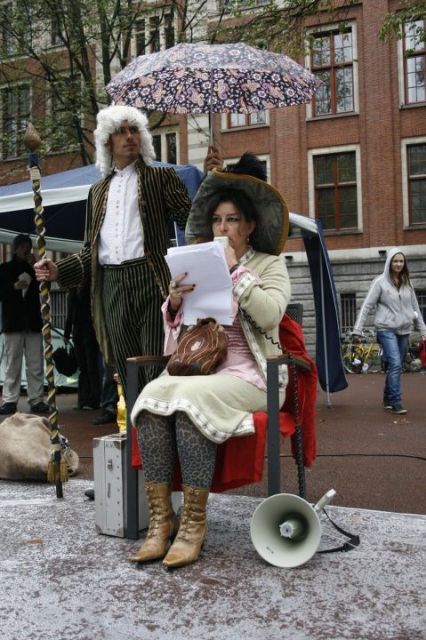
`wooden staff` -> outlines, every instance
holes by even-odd
[[[62,455],[62,449],[58,425],[58,414],[56,406],[56,391],[54,379],[54,368],[51,323],[50,282],[45,281],[39,284],[40,293],[41,313],[43,324],[42,331],[44,342],[44,356],[46,364],[46,374],[48,386],[49,424],[51,432],[50,438],[51,442],[51,457],[48,465],[47,476],[47,481],[56,485],[56,498],[63,498],[62,483],[68,479],[67,466]],[[45,237],[46,229],[43,215],[44,211],[43,207],[40,187],[41,179],[37,150],[41,144],[40,136],[31,123],[29,123],[23,140],[26,147],[30,150],[29,161],[30,176],[34,195],[35,226],[37,235],[37,249],[41,259],[46,258],[46,246]]]

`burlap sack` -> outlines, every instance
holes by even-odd
[[[51,449],[49,424],[47,418],[30,414],[17,413],[5,419],[0,425],[0,478],[10,480],[26,480],[47,481],[47,470]],[[74,475],[78,472],[79,460],[78,455],[66,444],[63,450],[63,455],[67,465],[69,475]]]

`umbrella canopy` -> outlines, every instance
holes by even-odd
[[[217,112],[250,113],[262,110],[301,104],[309,102],[320,83],[315,76],[287,56],[252,47],[243,43],[210,45],[181,43],[173,47],[156,53],[139,56],[129,64],[107,85],[106,89],[116,104],[127,104],[140,108],[176,113],[202,113]]]

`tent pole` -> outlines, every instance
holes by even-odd
[[[327,341],[325,321],[325,309],[324,294],[323,271],[323,263],[322,256],[320,253],[320,260],[319,258],[320,268],[320,279],[321,301],[321,310],[323,325],[323,341],[325,361],[326,392],[327,396],[327,405],[330,409],[331,405],[331,400],[329,388],[329,375],[328,362]]]

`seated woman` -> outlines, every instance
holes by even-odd
[[[210,241],[216,236],[227,236],[229,244],[224,249],[233,284],[233,325],[224,327],[228,337],[228,349],[226,358],[213,374],[206,376],[172,376],[165,371],[160,377],[146,385],[134,406],[131,419],[137,428],[139,444],[143,460],[150,515],[150,523],[145,542],[131,560],[141,562],[162,558],[166,567],[182,566],[198,560],[206,532],[206,506],[214,470],[217,445],[232,437],[254,433],[252,412],[266,409],[266,358],[281,353],[278,343],[278,326],[290,298],[290,282],[281,252],[288,234],[288,209],[280,194],[262,179],[240,173],[212,171],[202,183],[189,215],[186,232],[188,241]],[[169,296],[163,307],[166,328],[165,353],[173,353],[179,332],[184,325],[181,300],[193,287],[181,281],[191,279],[191,273],[183,274],[170,283]],[[181,468],[184,502],[179,524],[171,505],[171,487],[177,459]],[[283,400],[287,380],[287,367],[282,367],[279,381]],[[262,170],[259,161],[251,155],[248,171]],[[245,155],[236,170],[243,171]],[[170,541],[176,534],[173,544],[169,547]]]

